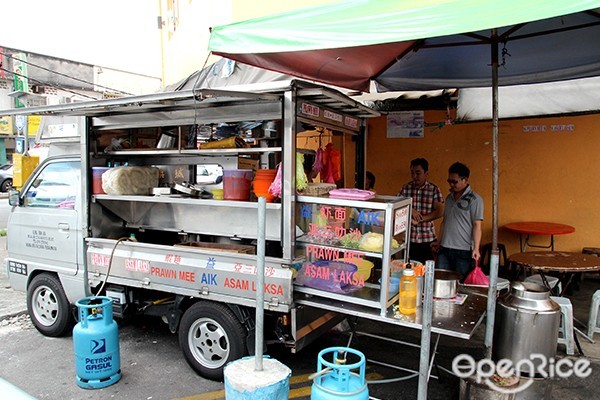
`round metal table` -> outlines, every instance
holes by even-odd
[[[572,252],[546,251],[535,251],[531,252],[523,252],[510,255],[509,260],[513,263],[521,267],[529,269],[538,272],[551,272],[567,273],[590,272],[600,270],[600,257],[595,255]]]

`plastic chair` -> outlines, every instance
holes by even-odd
[[[593,340],[593,336],[595,332],[600,332],[599,320],[600,298],[600,290],[597,290],[594,294],[592,298],[592,302],[590,308],[588,323],[588,331],[587,335]]]
[[[485,273],[489,275],[491,259],[492,243],[486,243],[481,250],[481,262],[480,264],[482,269]],[[499,271],[504,268],[507,264],[507,257],[506,248],[504,244],[498,242],[499,258],[499,266],[498,264]]]
[[[564,297],[551,296],[549,297],[560,306],[561,314],[561,321],[559,331],[559,336],[557,342],[559,344],[564,344],[566,347],[566,355],[574,355],[575,340],[574,335],[573,308],[571,302],[568,298]]]
[[[562,284],[559,278],[551,276],[545,275],[545,277],[551,289],[551,293],[559,295],[562,291]],[[536,274],[525,278],[524,281],[538,284],[538,285],[545,286],[543,282],[542,278],[540,274]]]

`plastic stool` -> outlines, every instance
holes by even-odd
[[[593,340],[593,336],[595,332],[600,332],[599,320],[600,298],[600,290],[597,290],[594,294],[592,298],[592,302],[590,308],[588,323],[588,331],[587,335]]]
[[[555,293],[558,294],[562,293],[562,284],[559,278],[551,276],[546,275],[545,277],[551,289],[551,293]],[[538,285],[545,286],[543,282],[542,278],[540,274],[536,274],[525,278],[524,281],[538,284]],[[554,291],[558,288],[558,292]]]
[[[489,271],[491,260],[492,243],[486,243],[481,250],[481,260],[480,264],[483,270],[487,274],[489,274]],[[499,262],[498,269],[504,268],[507,264],[507,259],[506,248],[504,244],[498,242],[499,258]],[[485,260],[487,256],[487,261]]]
[[[563,297],[551,296],[549,297],[560,306],[561,314],[561,320],[557,344],[564,344],[566,347],[566,355],[574,355],[575,338],[574,337],[573,308],[570,299]]]

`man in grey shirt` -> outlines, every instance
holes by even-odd
[[[450,166],[447,182],[450,186],[450,192],[445,201],[444,215],[439,236],[433,247],[438,249],[436,268],[454,270],[460,273],[463,280],[474,267],[474,261],[480,259],[479,249],[481,240],[483,215],[483,199],[472,190],[469,184],[470,169],[459,161]]]

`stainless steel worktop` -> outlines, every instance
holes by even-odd
[[[465,339],[470,339],[485,315],[487,304],[487,296],[472,290],[466,289],[468,296],[464,303],[460,305],[440,300],[433,300],[432,323],[432,332],[448,336]],[[422,330],[422,308],[418,306],[416,314],[410,316],[396,315],[392,307],[388,308],[385,316],[380,315],[379,310],[353,303],[340,301],[332,298],[311,296],[312,295],[295,291],[295,303],[312,306],[359,317],[415,329]]]

